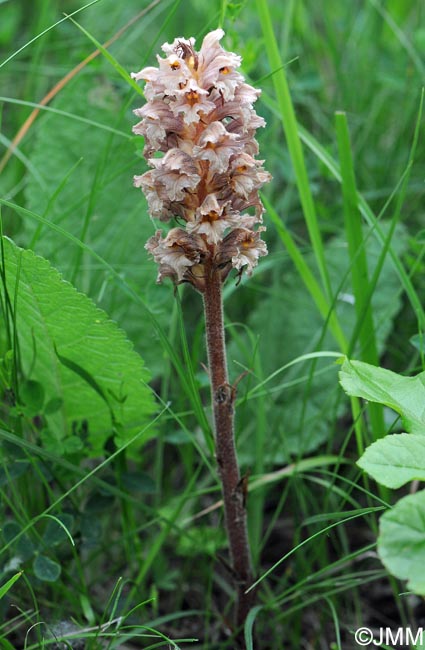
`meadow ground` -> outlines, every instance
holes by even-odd
[[[242,473],[248,477],[248,528],[258,591],[245,630],[246,647],[258,650],[356,648],[355,629],[419,628],[425,620],[422,598],[388,572],[378,556],[376,543],[381,514],[411,489],[408,485],[397,492],[376,484],[355,464],[367,446],[390,431],[403,430],[393,410],[347,398],[339,383],[337,359],[345,355],[410,376],[424,370],[424,199],[425,150],[421,101],[425,75],[425,6],[418,0],[322,0],[248,1],[155,0],[151,2],[98,0],[85,5],[76,0],[5,0],[0,1],[0,157],[1,219],[3,238],[0,261],[0,586],[0,646],[6,650],[49,648],[198,648],[220,650],[235,648],[231,619],[233,592],[211,431],[211,414],[201,297],[188,286],[156,285],[157,267],[143,248],[158,226],[148,215],[146,201],[131,179],[147,170],[141,137],[133,135],[134,110],[145,102],[128,73],[155,64],[162,43],[194,36],[199,46],[205,34],[221,25],[225,31],[224,47],[243,56],[242,70],[249,83],[263,90],[255,108],[268,124],[257,132],[261,158],[274,180],[262,188],[269,255],[261,259],[251,278],[229,279],[223,292],[230,381],[237,381],[236,438]]]

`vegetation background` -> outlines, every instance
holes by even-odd
[[[199,47],[203,35],[220,24],[226,31],[224,46],[243,56],[243,73],[263,93],[256,107],[268,124],[258,135],[260,153],[274,180],[265,190],[268,257],[261,261],[252,279],[228,282],[225,297],[229,365],[232,379],[247,371],[238,388],[237,443],[243,471],[250,474],[249,525],[256,573],[261,580],[249,638],[254,648],[356,648],[352,632],[363,625],[421,624],[425,614],[420,598],[402,596],[403,586],[388,577],[374,550],[379,514],[394,498],[369,484],[355,464],[366,443],[390,430],[394,416],[381,408],[364,414],[342,396],[334,358],[343,352],[406,374],[422,369],[423,354],[414,337],[424,328],[424,145],[419,117],[425,73],[425,6],[421,1],[389,0],[303,0],[234,2],[99,0],[86,7],[73,0],[4,0],[0,1],[1,161],[2,230],[19,246],[47,259],[47,263],[4,242],[2,257],[2,309],[0,313],[1,526],[0,585],[23,568],[24,572],[0,601],[0,643],[4,649],[45,647],[104,648],[162,647],[233,648],[228,626],[231,595],[225,563],[226,549],[209,425],[209,394],[200,297],[190,290],[155,285],[156,269],[143,247],[155,230],[142,195],[132,187],[132,176],[145,170],[142,138],[131,135],[132,110],[145,102],[124,74],[153,64],[163,42],[195,35]],[[49,264],[118,324],[117,328],[60,280]],[[360,199],[340,167],[349,169],[352,156]],[[350,230],[347,212],[364,227]],[[116,36],[112,43],[93,57],[98,45]],[[344,114],[347,118],[352,147],[346,138]],[[89,328],[101,322],[101,333]]]

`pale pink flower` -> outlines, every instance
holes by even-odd
[[[183,114],[183,119],[186,124],[190,124],[193,122],[199,122],[201,118],[201,114],[207,114],[211,112],[215,109],[215,103],[208,100],[208,91],[199,87],[194,79],[190,79],[187,84],[183,88],[176,91],[176,100],[172,105],[172,112],[177,115]]]
[[[261,166],[264,161],[256,160],[247,153],[243,152],[232,159],[230,165],[230,173],[229,178],[232,189],[237,195],[247,199],[253,190],[257,190],[263,185],[271,180],[270,174],[264,171]]]
[[[132,130],[135,134],[145,136],[145,142],[144,155],[148,157],[157,151],[161,151],[165,152],[177,143],[176,134],[182,131],[183,127],[183,123],[181,118],[173,113],[167,104],[160,100],[153,100],[140,109],[136,109],[134,112],[138,117],[142,118],[140,122],[134,126]]]
[[[155,183],[163,186],[161,193],[165,192],[170,201],[182,201],[185,197],[185,191],[190,190],[194,190],[200,182],[200,177],[199,170],[194,160],[185,152],[177,148],[173,148],[168,151],[162,159],[149,159],[149,163],[155,168],[152,173],[152,177]]]
[[[265,125],[263,118],[258,116],[252,106],[261,92],[247,84],[239,70],[241,57],[224,49],[220,44],[224,31],[218,29],[206,35],[199,51],[195,51],[195,39],[178,38],[162,47],[165,57],[157,56],[159,67],[146,67],[132,77],[145,82],[146,106],[135,111],[141,121],[133,127],[133,132],[145,138],[144,154],[150,167],[148,171],[134,178],[134,184],[146,194],[150,215],[165,222],[175,217],[181,227],[172,229],[163,239],[159,230],[145,246],[160,266],[158,280],[169,276],[176,282],[189,282],[200,291],[204,291],[206,275],[218,271],[223,281],[232,268],[250,273],[260,257],[267,254],[267,248],[261,237],[264,227],[254,228],[262,221],[263,207],[257,191],[272,178],[262,167],[263,161],[256,159],[258,144],[255,138],[256,129]],[[153,156],[157,152],[163,152],[163,157]]]
[[[214,172],[224,172],[228,167],[230,158],[235,152],[239,150],[238,135],[229,133],[221,122],[215,121],[208,125],[203,132],[198,141],[199,144],[193,148],[194,157],[198,159],[208,160],[210,164],[209,169]]]
[[[164,276],[175,277],[177,281],[183,281],[186,274],[191,267],[199,263],[202,249],[204,246],[203,240],[195,235],[191,235],[181,228],[175,228],[170,230],[166,237],[162,239],[162,231],[158,230],[153,237],[148,240],[145,247],[153,256],[154,260],[159,264],[159,268],[158,283]]]
[[[188,223],[186,227],[188,232],[205,235],[206,241],[211,244],[218,244],[223,238],[224,232],[229,229],[238,225],[241,218],[239,214],[230,212],[232,211],[228,202],[223,205],[219,204],[215,194],[208,194],[200,207],[196,211],[195,216],[195,220]]]
[[[185,61],[180,58],[175,54],[171,54],[167,59],[163,59],[158,56],[159,68],[160,74],[156,81],[160,81],[164,88],[164,94],[172,97],[176,92],[190,80],[192,75],[190,68],[186,65]]]
[[[168,56],[173,55],[177,53],[180,57],[184,59],[185,49],[193,51],[196,42],[194,37],[187,39],[180,37],[176,37],[172,44],[164,43],[161,47],[162,51]]]
[[[152,177],[153,171],[149,171],[140,176],[134,176],[134,186],[142,189],[143,193],[144,193],[148,203],[151,216],[162,220],[166,220],[173,217],[172,213],[167,214],[168,212],[164,205],[164,204],[159,195]]]
[[[267,248],[265,243],[260,237],[261,232],[266,229],[261,226],[256,232],[245,228],[240,228],[231,232],[223,241],[220,247],[219,255],[222,259],[231,257],[232,266],[240,271],[245,265],[247,274],[251,276],[253,267],[257,265],[259,257],[267,255]]]
[[[199,55],[198,77],[202,86],[208,89],[213,87],[222,95],[222,99],[226,101],[233,99],[236,87],[243,82],[243,78],[241,74],[233,70],[241,65],[241,57],[233,53],[227,52],[222,48],[219,42],[223,37],[224,33],[222,29],[217,29],[207,35],[204,39]]]

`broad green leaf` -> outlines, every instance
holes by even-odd
[[[55,399],[55,409],[45,414],[47,426],[41,434],[43,445],[57,453],[78,452],[78,435],[84,443],[85,455],[97,455],[102,452],[106,441],[113,437],[118,444],[134,435],[151,421],[156,406],[146,382],[150,379],[141,359],[123,333],[92,301],[62,279],[58,272],[45,260],[32,252],[20,249],[9,240],[5,239],[6,282],[9,295],[17,295],[16,317],[22,368],[25,377],[31,369],[31,379],[43,385],[47,401]],[[86,376],[90,376],[102,388],[103,396],[96,391]],[[72,364],[84,370],[85,375],[74,370]],[[19,284],[16,288],[18,266],[20,266]],[[143,442],[153,432],[149,431],[139,443]],[[61,357],[69,360],[69,364],[63,364]],[[115,426],[119,427],[119,438]]]
[[[124,110],[125,100],[107,78],[95,74],[91,76],[86,72],[66,86],[52,104],[54,108],[65,111],[71,116],[49,113],[41,116],[36,131],[31,159],[42,177],[47,191],[29,175],[26,188],[27,208],[57,224],[91,246],[119,272],[125,281],[135,287],[163,325],[167,326],[169,305],[172,300],[171,283],[164,286],[156,285],[157,268],[143,246],[155,230],[146,208],[146,202],[140,190],[133,187],[133,175],[144,173],[146,164],[136,151],[136,147],[143,148],[143,140],[132,136],[131,127],[137,120],[129,110]],[[105,269],[100,268],[93,260],[51,229],[28,219],[24,222],[27,246],[48,259],[69,280],[88,295],[116,321],[125,324],[126,330],[150,367],[156,370],[162,362],[162,353],[149,319],[144,318],[143,310],[113,280]],[[72,114],[94,121],[116,130],[121,136],[92,125],[73,120]],[[143,103],[140,97],[135,100],[134,108]],[[73,28],[76,39],[80,36],[78,30]],[[32,238],[37,236],[33,247]]]
[[[425,480],[425,435],[401,433],[389,435],[375,442],[368,447],[357,464],[381,484],[387,487],[396,489],[408,482],[414,480]]]
[[[121,477],[122,485],[127,491],[140,494],[154,494],[157,486],[154,480],[147,474],[143,472],[131,472],[122,472]]]
[[[25,407],[25,411],[30,417],[41,413],[43,407],[45,394],[43,386],[40,382],[32,380],[23,381],[20,387],[20,398]]]
[[[115,499],[112,496],[100,494],[98,491],[94,491],[88,498],[84,506],[84,512],[93,515],[98,515],[105,512],[110,511]]]
[[[89,512],[86,514],[82,514],[81,518],[80,529],[83,541],[84,542],[89,544],[94,545],[101,541],[103,534],[103,530],[102,523],[99,517],[94,516]]]
[[[404,427],[407,432],[425,435],[425,371],[413,377],[404,377],[389,370],[358,361],[353,361],[346,359],[343,364],[339,375],[341,385],[349,395],[359,397],[388,406],[401,415]]]
[[[6,522],[2,528],[2,535],[6,544],[12,542],[12,549],[14,554],[19,557],[20,561],[25,562],[34,556],[35,549],[35,545],[26,533],[21,535],[22,528],[15,520],[11,520]],[[20,535],[16,541],[13,540],[19,535]]]
[[[390,573],[399,578],[408,581],[407,585],[408,589],[425,596],[425,491],[421,491],[403,498],[390,510],[383,515],[380,520],[380,531],[378,539],[378,552],[382,561]]]
[[[9,461],[3,465],[5,466],[0,466],[0,489],[6,485],[11,484],[14,479],[17,478],[27,472],[31,464],[26,460],[19,460],[13,461],[7,460]]]
[[[47,414],[45,415],[54,413],[57,411],[62,407],[63,403],[61,399],[56,397],[52,397],[46,405],[44,409],[44,413]]]
[[[46,582],[56,582],[61,574],[61,566],[55,561],[44,555],[40,554],[35,559],[33,565],[33,569],[36,576],[39,580]]]

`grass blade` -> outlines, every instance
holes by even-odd
[[[11,588],[16,581],[20,578],[23,572],[21,571],[20,571],[9,579],[9,580],[0,587],[0,599],[2,599]]]
[[[368,268],[360,213],[358,208],[356,183],[347,121],[345,113],[337,112],[335,116],[336,130],[340,161],[345,226],[351,267],[352,284],[354,296],[359,338],[361,348],[360,355],[361,359],[377,366],[379,362],[374,321],[372,315]],[[369,408],[373,438],[382,437],[385,433],[386,429],[383,417],[383,411],[381,406],[376,407],[371,404]]]
[[[262,27],[266,49],[271,69],[275,71],[273,77],[279,112],[296,178],[299,196],[313,249],[316,259],[325,293],[331,299],[332,293],[323,247],[322,239],[307,173],[301,141],[298,132],[298,126],[283,63],[275,37],[267,0],[257,0],[257,7]]]

